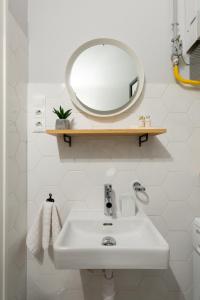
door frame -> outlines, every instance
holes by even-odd
[[[6,178],[5,174],[6,166],[6,159],[5,161],[6,147],[5,139],[6,131],[6,124],[5,120],[6,116],[5,111],[6,113],[6,105],[5,107],[6,101],[6,26],[7,4],[7,0],[0,0],[0,300],[5,300],[5,203],[6,181],[5,183]]]

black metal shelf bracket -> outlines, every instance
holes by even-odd
[[[70,148],[72,144],[72,137],[68,135],[64,134],[63,137],[65,143],[69,143],[68,144]]]
[[[139,137],[139,147],[141,147],[142,143],[144,143],[148,141],[148,137],[149,137],[148,133],[140,136]]]
[[[139,137],[139,147],[143,146],[142,145],[142,143],[144,143],[148,141],[149,134],[148,133],[140,136]],[[68,144],[70,148],[72,145],[72,137],[66,134],[63,135],[64,142]]]

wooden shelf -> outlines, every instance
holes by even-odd
[[[70,147],[71,145],[71,137],[74,136],[138,136],[139,138],[139,145],[140,147],[142,143],[147,141],[149,136],[153,136],[158,135],[165,133],[168,131],[164,128],[152,128],[154,127],[147,128],[137,127],[139,128],[117,129],[76,129],[56,130],[46,130],[47,134],[58,136],[63,135],[64,137],[64,141],[68,143]]]
[[[74,136],[97,136],[95,135],[102,136],[113,136],[111,135],[120,136],[136,136],[146,134],[153,135],[157,135],[161,134],[166,133],[166,129],[164,128],[141,128],[137,127],[139,128],[123,129],[76,129],[56,130],[49,130],[45,131],[49,134],[54,135],[62,135],[64,134]]]

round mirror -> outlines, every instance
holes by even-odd
[[[66,84],[72,100],[77,107],[83,111],[92,115],[105,117],[106,116],[113,116],[123,112],[132,106],[138,99],[142,91],[144,83],[144,72],[141,64],[134,52],[125,45],[118,41],[109,39],[97,39],[86,43],[77,49],[68,62],[66,73]]]

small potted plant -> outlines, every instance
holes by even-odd
[[[54,113],[57,115],[58,119],[56,121],[56,129],[69,129],[70,127],[70,120],[69,122],[68,118],[71,114],[71,111],[73,110],[70,109],[66,111],[64,110],[62,106],[61,107],[60,105],[59,110],[55,109],[54,107],[53,112]]]

